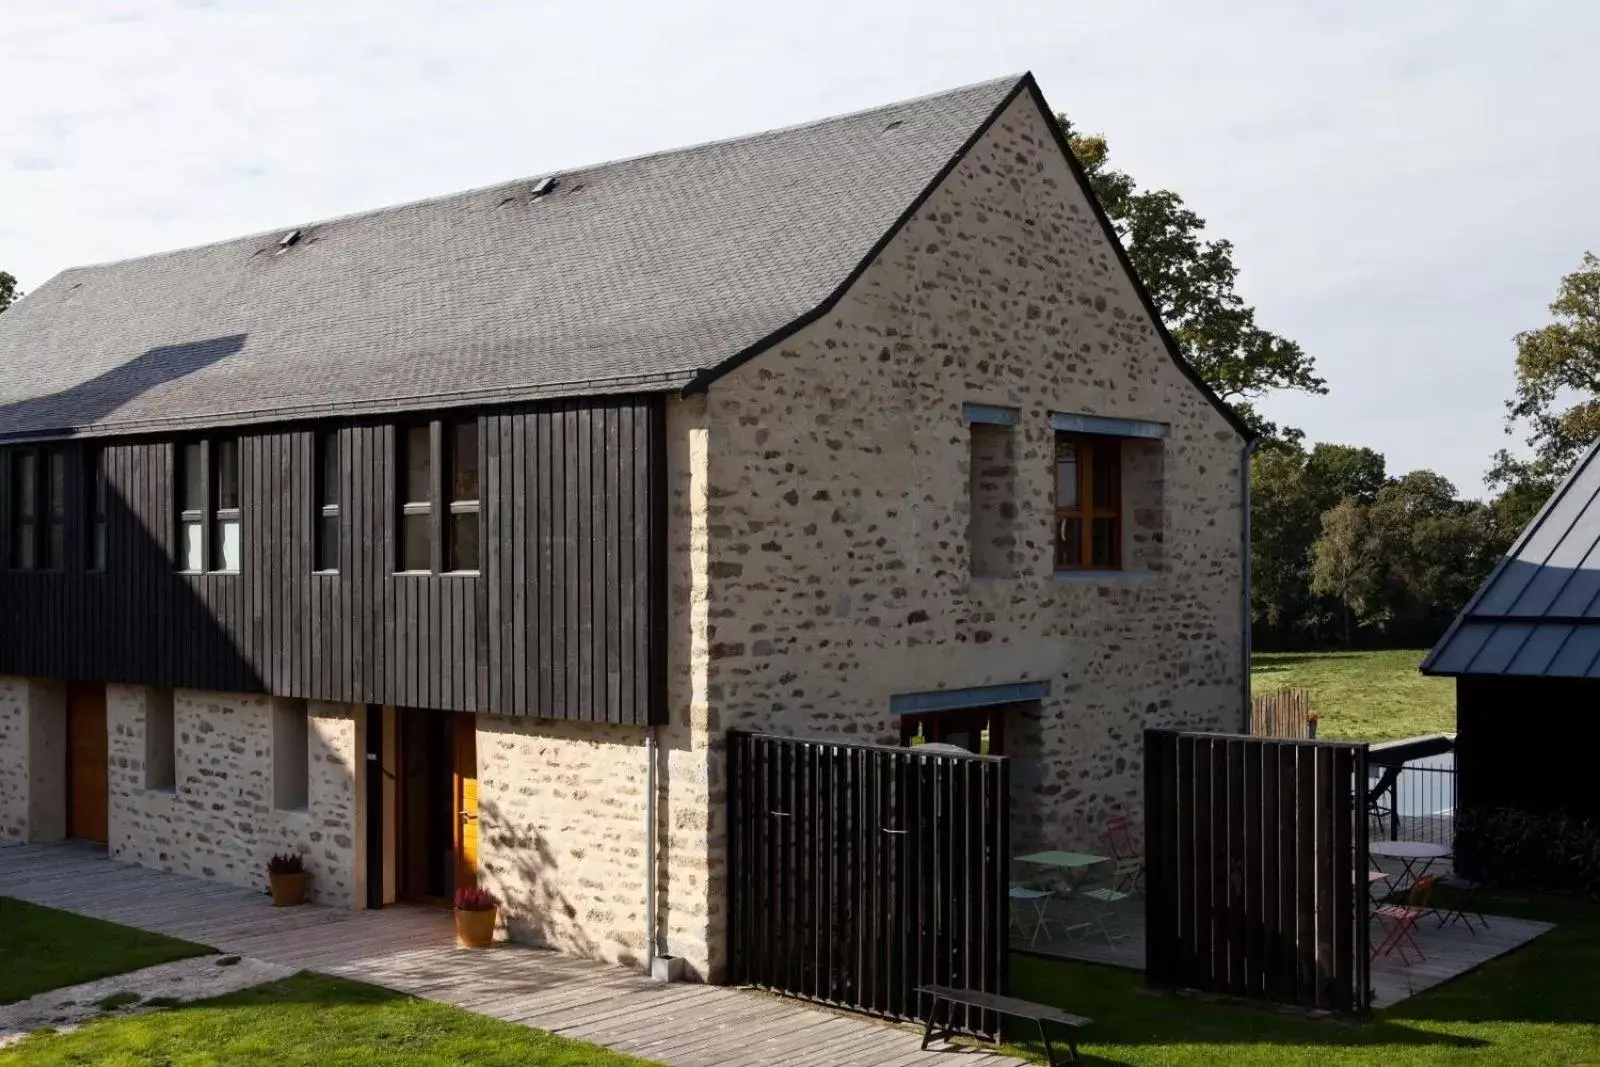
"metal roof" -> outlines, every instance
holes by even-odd
[[[260,235],[134,260],[67,270],[0,315],[0,439],[117,433],[593,393],[674,389],[689,385],[821,307],[858,270],[1005,105],[1034,83],[1019,75],[812,124],[615,163],[566,171],[541,195],[532,179],[318,223],[291,223]]]
[[[1452,624],[1421,665],[1423,673],[1448,676],[1487,675],[1580,678],[1600,678],[1600,462],[1598,441],[1569,475]]]

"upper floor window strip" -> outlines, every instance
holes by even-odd
[[[93,447],[86,450],[84,456],[84,482],[88,523],[85,566],[89,571],[103,571],[107,568],[108,550],[108,493],[104,449]]]
[[[412,573],[476,573],[480,564],[480,518],[479,437],[476,417],[453,421],[438,420],[399,427],[400,526],[398,570]]]
[[[178,446],[179,526],[179,564],[183,571],[195,573],[210,571],[238,572],[242,563],[242,517],[239,476],[239,446],[237,438],[219,438],[211,440],[185,441]]]
[[[11,456],[11,567],[18,570],[59,570],[64,566],[65,557],[66,453],[60,448],[27,448],[14,451]]]
[[[316,438],[315,531],[315,568],[322,572],[337,572],[339,568],[341,517],[342,508],[341,493],[339,436],[335,429],[317,434]]]

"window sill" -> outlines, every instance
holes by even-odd
[[[177,791],[175,785],[174,787],[146,787],[142,790],[146,795],[168,797],[177,797]]]
[[[279,815],[305,819],[309,819],[310,816],[309,807],[300,807],[284,808],[275,806],[274,809],[275,814]]]
[[[336,569],[321,569],[319,570],[313,570],[311,573],[315,576],[336,576],[341,572]]]
[[[1053,579],[1057,581],[1097,583],[1141,582],[1157,577],[1156,572],[1144,571],[1110,570],[1061,570],[1053,572]]]

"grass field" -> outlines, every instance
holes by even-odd
[[[1144,989],[1140,972],[1024,956],[1013,956],[1013,994],[1058,1005],[1095,1021],[1083,1035],[1087,1062],[1138,1067],[1335,1065],[1402,1064],[1419,1067],[1438,1064],[1553,1065],[1600,1064],[1600,1000],[1594,993],[1594,975],[1600,972],[1600,908],[1586,902],[1510,896],[1484,897],[1485,911],[1558,923],[1556,928],[1525,947],[1453,982],[1375,1013],[1371,1020],[1360,1024],[1286,1016],[1267,1010],[1231,1006],[1187,997],[1153,995]],[[1025,1044],[1018,1051],[1038,1052]]]
[[[209,948],[0,896],[0,1005],[22,1000],[41,992],[207,953]]]
[[[586,1044],[363,984],[310,973],[302,974],[221,997],[139,1015],[96,1020],[69,1034],[34,1034],[20,1045],[0,1053],[0,1067],[65,1067],[90,1063],[110,1067],[153,1067],[157,1065],[373,1065],[425,1067],[465,1064],[504,1067],[639,1067],[647,1062]]]
[[[1253,661],[1252,684],[1257,693],[1281,687],[1309,689],[1310,708],[1318,714],[1318,738],[1377,741],[1454,731],[1454,687],[1452,679],[1426,678],[1416,670],[1427,650],[1303,653],[1257,653]]]

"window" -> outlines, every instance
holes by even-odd
[[[87,518],[87,530],[85,567],[91,571],[105,571],[107,564],[108,534],[107,487],[104,450],[92,447],[85,452],[84,470],[85,511]]]
[[[224,438],[208,441],[189,441],[181,444],[178,451],[179,519],[179,567],[186,572],[220,571],[237,573],[242,567],[242,525],[239,488],[239,446],[236,438]]]
[[[176,764],[173,691],[169,688],[153,688],[146,688],[145,717],[145,785],[146,790],[174,791],[176,782]]]
[[[398,460],[401,482],[399,569],[404,572],[476,572],[479,568],[480,493],[478,428],[476,418],[450,422],[435,422],[402,427],[399,432],[400,452]]]
[[[1055,569],[1060,570],[1087,569],[1118,569],[1121,565],[1121,452],[1118,438],[1058,434],[1056,448],[1055,532]]]
[[[306,810],[308,806],[308,744],[309,722],[305,700],[274,698],[272,702],[273,728],[272,766],[273,772],[273,806],[280,810]]]
[[[1008,578],[1015,575],[1015,463],[1012,425],[986,423],[973,420],[969,427],[969,499],[968,542],[970,570],[974,577]]]
[[[317,507],[315,538],[315,568],[323,572],[336,572],[339,568],[341,512],[339,439],[336,431],[328,431],[317,435],[315,500]]]
[[[66,486],[66,455],[62,449],[23,449],[12,453],[11,465],[12,511],[11,547],[11,567],[20,570],[57,570],[62,568],[65,559],[64,542]]]
[[[480,500],[478,462],[478,427],[475,419],[454,424],[449,427],[449,457],[450,461],[449,514],[446,542],[448,547],[448,570],[458,572],[470,572],[479,570],[479,522]]]
[[[951,745],[975,754],[990,755],[1004,755],[1004,706],[984,706],[972,708],[903,716],[901,720],[902,745],[909,746],[928,744]]]
[[[402,428],[401,469],[403,477],[402,511],[400,537],[401,570],[423,572],[433,571],[433,484],[432,433],[429,425],[415,425]]]

